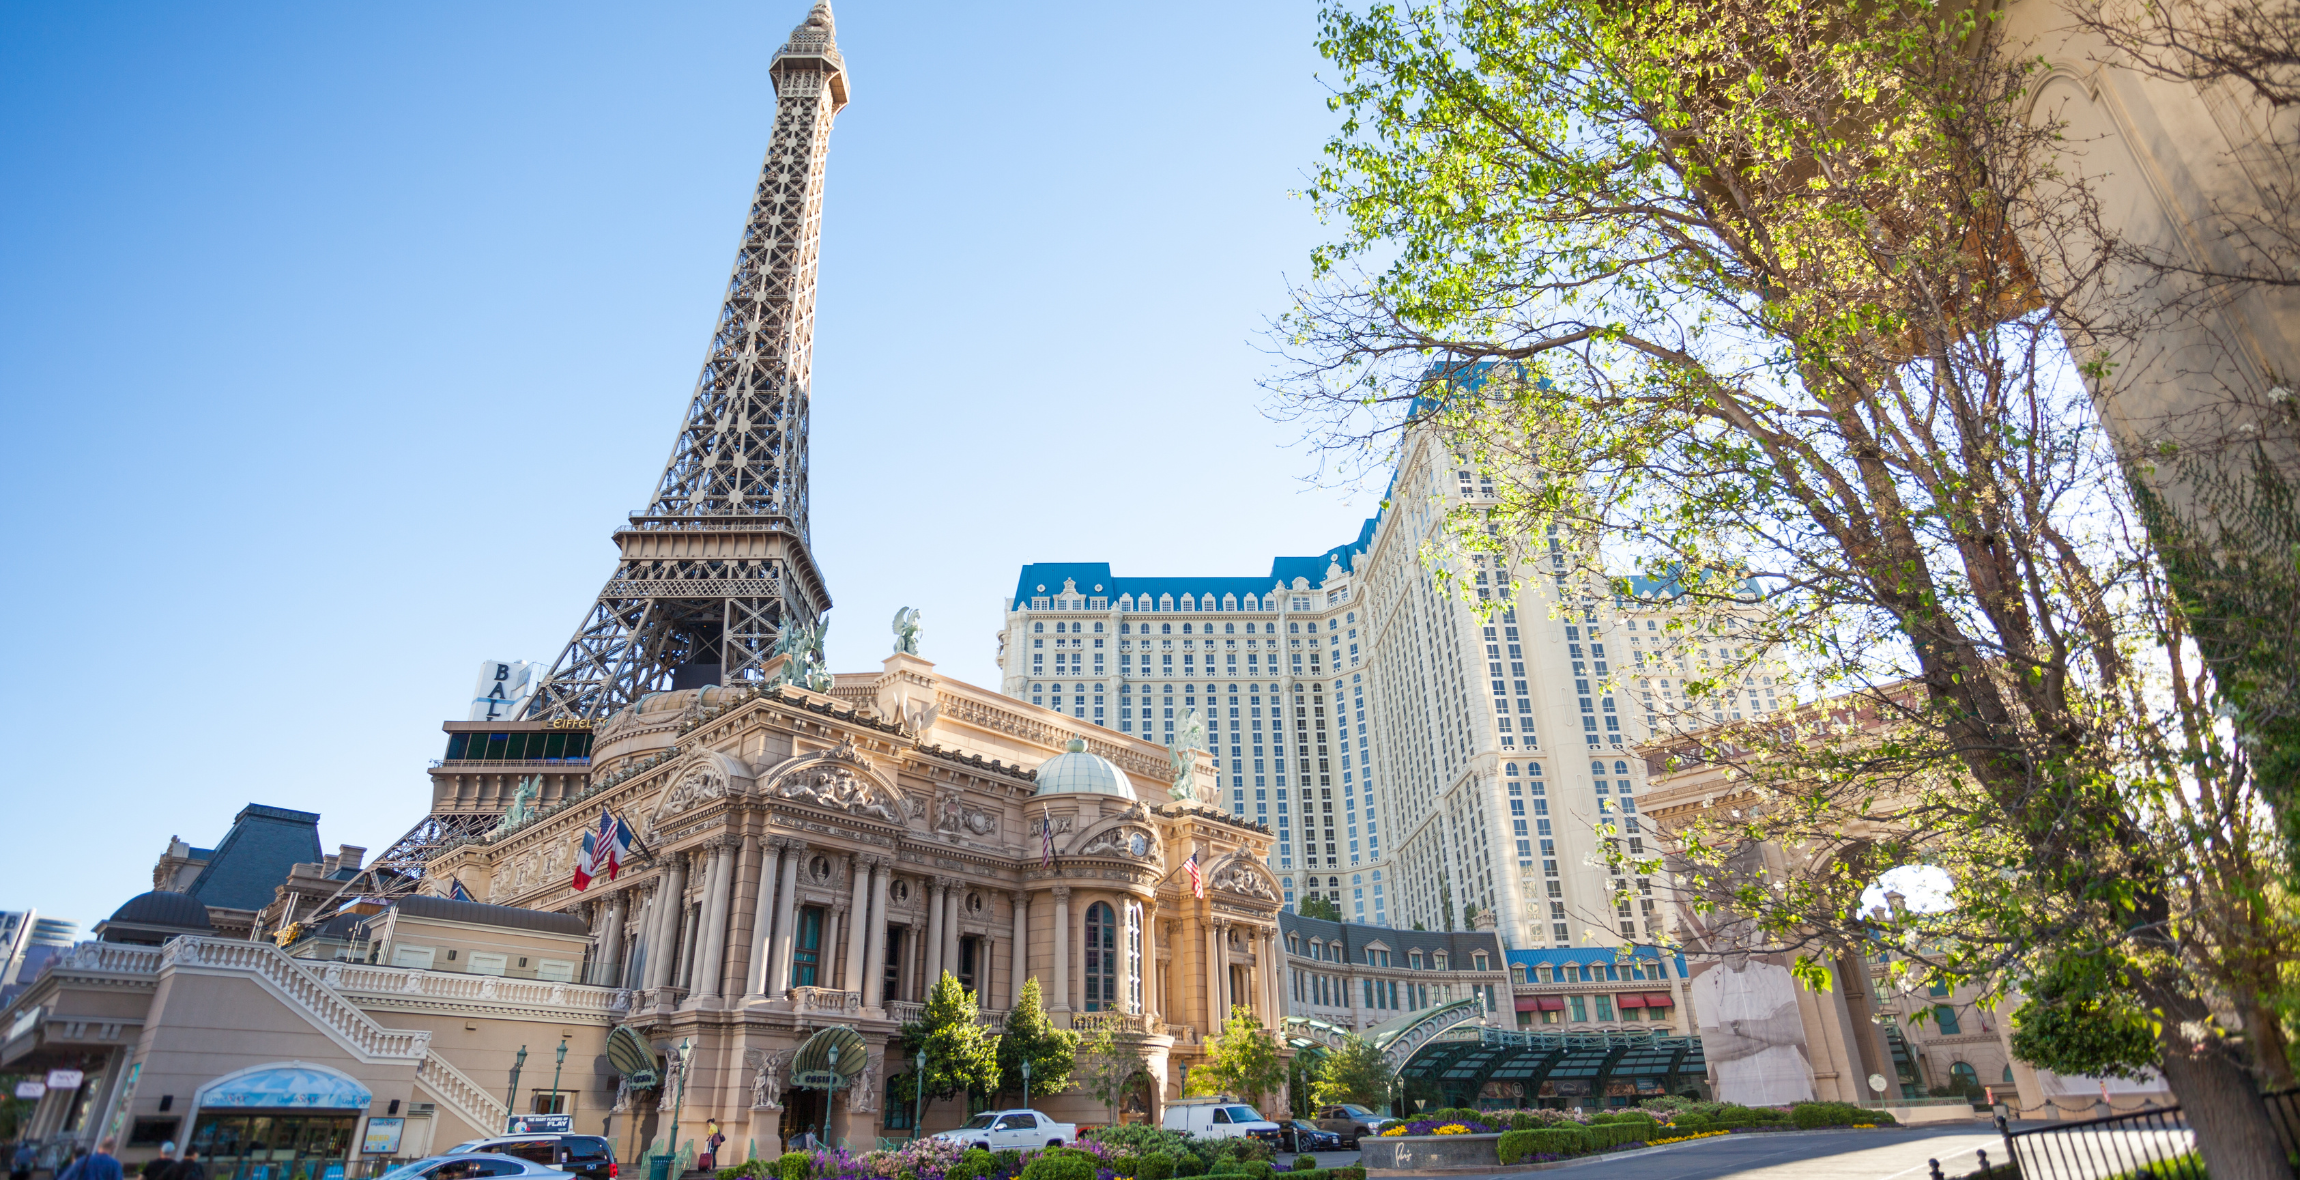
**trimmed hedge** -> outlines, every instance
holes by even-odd
[[[1173,1177],[1194,1177],[1205,1174],[1205,1163],[1193,1152],[1177,1152],[1169,1154]]]
[[[1582,1127],[1558,1127],[1505,1131],[1495,1143],[1500,1164],[1511,1165],[1531,1154],[1550,1154],[1564,1157],[1604,1151],[1631,1143],[1640,1143],[1654,1137],[1654,1127],[1641,1119]]]
[[[1251,1180],[1271,1180],[1275,1172],[1274,1164],[1264,1160],[1228,1159],[1216,1164],[1208,1174],[1209,1176],[1238,1175],[1248,1176]]]
[[[1085,1153],[1070,1152],[1058,1149],[1038,1153],[1023,1169],[1020,1180],[1096,1180],[1097,1168],[1095,1158]]]
[[[1893,1117],[1884,1111],[1861,1108],[1852,1104],[1836,1102],[1805,1102],[1792,1105],[1789,1119],[1799,1128],[1806,1129],[1863,1124],[1882,1126],[1898,1125]]]
[[[1314,1157],[1311,1153],[1305,1152],[1297,1155],[1291,1170],[1295,1172],[1306,1172],[1319,1170]]]
[[[812,1170],[812,1155],[803,1151],[791,1151],[783,1154],[776,1162],[776,1170],[781,1180],[807,1180]]]
[[[1136,1180],[1171,1180],[1175,1172],[1175,1163],[1173,1157],[1161,1152],[1154,1152],[1140,1157],[1136,1172]]]

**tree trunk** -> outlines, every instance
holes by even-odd
[[[2200,1051],[2179,1036],[2177,1022],[2167,1020],[2163,1036],[2162,1072],[2195,1133],[2197,1147],[2211,1180],[2290,1180],[2292,1173],[2275,1128],[2252,1075],[2238,1063],[2208,1050]]]

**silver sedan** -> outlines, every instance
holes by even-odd
[[[379,1180],[477,1180],[500,1177],[521,1177],[536,1180],[576,1180],[573,1173],[509,1155],[479,1152],[461,1152],[428,1157],[399,1166],[384,1174]]]

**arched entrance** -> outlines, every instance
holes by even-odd
[[[794,1054],[789,1087],[785,1094],[781,1135],[786,1145],[799,1135],[811,1133],[830,1143],[848,1137],[844,1118],[845,1106],[836,1100],[840,1092],[852,1094],[856,1080],[869,1065],[869,1044],[859,1032],[849,1026],[833,1026],[816,1031]]]

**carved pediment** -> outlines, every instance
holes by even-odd
[[[667,823],[686,813],[733,794],[743,793],[752,781],[752,771],[743,761],[719,751],[705,750],[693,755],[688,764],[673,771],[648,820],[643,834],[650,839]]]
[[[1237,895],[1277,902],[1281,896],[1275,879],[1264,865],[1249,856],[1235,854],[1228,859],[1216,865],[1207,878],[1208,888]]]
[[[883,781],[867,759],[849,742],[831,748],[793,758],[764,773],[762,794],[901,826],[910,812],[902,795]]]
[[[1147,863],[1157,863],[1162,858],[1157,833],[1149,825],[1139,822],[1132,811],[1090,829],[1080,840],[1076,841],[1068,855],[1121,857]]]

